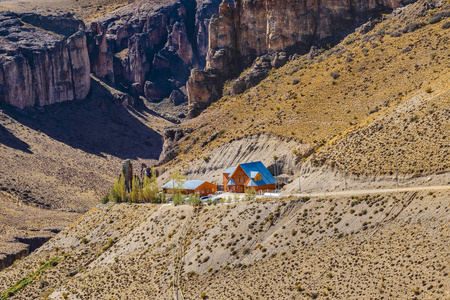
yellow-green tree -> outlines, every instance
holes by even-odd
[[[156,203],[162,202],[162,197],[158,197],[159,191],[159,187],[156,181],[156,173],[154,169],[152,169],[151,172],[151,177],[145,176],[144,177],[143,182],[142,195],[142,199],[147,202]]]
[[[130,201],[135,203],[136,202],[140,201],[143,198],[140,198],[140,181],[138,177],[134,177],[132,181],[132,183],[130,195]]]

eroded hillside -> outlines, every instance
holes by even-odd
[[[334,156],[326,162],[336,166],[336,158],[342,149],[355,145],[347,155],[360,155],[373,153],[372,149],[377,148],[375,157],[357,159],[351,162],[350,170],[353,175],[379,176],[392,171],[378,165],[387,154],[377,155],[386,147],[396,146],[399,154],[402,173],[425,175],[448,170],[449,153],[447,132],[448,126],[449,57],[448,53],[450,5],[440,1],[441,6],[425,5],[424,1],[419,1],[384,17],[380,22],[369,22],[344,39],[341,43],[327,51],[317,51],[305,56],[297,57],[279,69],[272,71],[269,77],[256,86],[237,96],[231,96],[231,82],[225,89],[225,94],[230,93],[214,104],[198,117],[185,123],[182,127],[188,133],[174,147],[179,154],[178,160],[183,162],[202,157],[206,151],[214,152],[217,147],[247,136],[262,134],[271,134],[296,140],[298,144],[296,155],[303,156],[312,149],[320,150],[322,146],[333,140],[333,146],[327,148],[327,154],[319,154],[315,162],[323,163],[322,156]],[[367,139],[365,133],[382,124],[384,129]],[[383,164],[392,164],[392,156]]]
[[[23,277],[31,274],[53,258],[56,263],[15,295],[13,299],[26,299],[38,297],[53,299],[102,299],[106,298],[161,299],[171,298],[177,287],[185,298],[198,298],[203,294],[211,299],[326,298],[353,299],[386,297],[391,298],[434,298],[445,299],[450,296],[450,281],[448,274],[449,247],[448,190],[401,193],[334,198],[295,199],[280,201],[259,201],[210,206],[195,214],[190,206],[129,205],[125,204],[95,208],[79,219],[36,252],[0,273],[0,289],[5,290]]]

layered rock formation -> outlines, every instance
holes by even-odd
[[[192,78],[188,83],[190,115],[194,116],[198,114],[197,107],[204,107],[218,99],[216,91],[221,89],[225,80],[235,77],[244,68],[250,66],[257,57],[269,52],[285,51],[288,55],[295,53],[305,53],[314,45],[323,45],[329,43],[334,43],[347,32],[360,24],[371,14],[388,9],[393,9],[411,1],[394,0],[344,1],[295,0],[291,1],[284,0],[280,1],[266,0],[253,1],[249,0],[237,0],[232,4],[224,0],[219,9],[219,15],[213,16],[210,23],[209,48],[207,58],[207,68],[202,74],[206,78],[212,74],[221,78],[215,82],[216,87],[206,87],[208,79],[204,82]],[[193,71],[191,76],[198,79],[202,76],[197,71]],[[205,95],[204,90],[210,90],[215,91],[209,95]]]
[[[196,2],[192,0],[180,1],[174,0],[156,3],[145,0],[141,0],[102,17],[88,25],[88,45],[92,70],[95,75],[109,84],[129,93],[134,96],[144,95],[148,100],[155,100],[167,97],[174,91],[184,87],[193,67],[204,68],[206,61],[209,18],[218,11],[220,0],[205,0]]]
[[[36,105],[40,106],[78,99],[86,98],[90,88],[90,68],[83,22],[75,20],[70,17],[45,17],[32,14],[17,15],[9,12],[0,12],[0,101],[21,108],[30,107]]]

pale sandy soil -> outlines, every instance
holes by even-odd
[[[0,273],[0,290],[5,289],[23,276],[31,273],[43,262],[60,255],[64,259],[17,294],[13,299],[28,299],[40,296],[52,299],[171,299],[174,292],[172,284],[174,280],[185,299],[198,299],[202,293],[212,299],[450,299],[450,280],[448,268],[450,240],[450,224],[448,202],[450,195],[448,191],[422,191],[344,197],[245,202],[234,205],[209,206],[196,215],[190,206],[129,205],[125,204],[93,209],[33,254]],[[105,249],[109,239],[116,241]]]

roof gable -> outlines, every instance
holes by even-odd
[[[251,171],[251,173],[250,178],[253,179],[259,174],[261,174],[257,171]]]
[[[236,184],[233,179],[230,178],[230,179],[227,184],[228,185],[236,185]]]
[[[261,161],[257,161],[259,162],[254,162],[241,164],[239,165],[242,169],[250,178],[255,178],[251,175],[259,173],[262,177],[260,181],[256,181],[256,182],[252,180],[249,184],[253,184],[248,186],[260,186],[272,184],[275,184],[277,181],[263,164]]]

